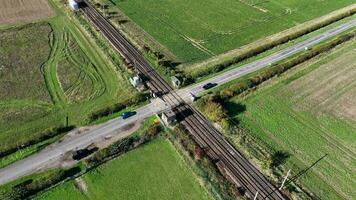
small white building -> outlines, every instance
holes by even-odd
[[[193,93],[190,93],[190,99],[193,103],[197,98]]]
[[[181,84],[181,82],[176,76],[172,76],[171,79],[172,83],[175,88],[179,88]]]
[[[138,76],[134,76],[136,77],[133,77],[129,79],[131,84],[136,88],[142,83],[141,78]]]
[[[69,7],[73,10],[78,10],[79,8],[78,2],[75,0],[68,0]]]

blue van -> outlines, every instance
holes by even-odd
[[[132,112],[125,112],[121,114],[123,115],[121,115],[123,119],[126,119],[137,114],[136,113],[135,111],[130,111]]]

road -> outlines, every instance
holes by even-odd
[[[85,133],[81,133],[81,135],[71,140],[67,140],[45,149],[38,153],[22,160],[14,163],[4,168],[0,169],[0,185],[11,181],[24,176],[37,172],[60,159],[65,153],[75,150],[84,148],[93,143],[102,140],[107,136],[113,135],[114,132],[120,132],[120,130],[125,129],[126,125],[142,120],[151,116],[165,109],[164,104],[155,101],[136,110],[137,114],[125,120],[121,118],[114,119],[107,122],[96,127],[89,132]]]
[[[196,84],[180,90],[178,93],[185,96],[189,96],[190,93],[196,95],[197,95],[205,90],[201,87],[208,83],[216,83],[219,85],[229,82],[240,77],[258,70],[269,66],[272,64],[282,60],[298,53],[314,45],[326,40],[339,34],[356,26],[356,18],[341,25],[326,31],[322,33],[304,41],[277,52],[273,54],[240,67],[230,70],[226,72],[203,81]]]
[[[137,115],[125,120],[118,118],[105,123],[86,133],[81,134],[81,136],[69,141],[66,141],[46,149],[36,154],[22,160],[14,163],[4,168],[0,169],[0,185],[30,174],[37,172],[58,159],[65,153],[77,149],[83,148],[96,141],[100,140],[107,135],[111,135],[115,131],[119,130],[128,124],[140,120],[142,120],[157,113],[161,112],[169,108],[169,104],[164,103],[158,99],[154,99],[151,103],[138,109],[137,110]],[[311,46],[326,40],[342,32],[350,29],[356,26],[356,20],[352,20],[339,26],[300,43],[294,45],[271,55],[235,69],[231,70],[197,84],[177,91],[178,94],[184,97],[184,100],[190,101],[189,94],[192,93],[196,95],[204,91],[201,87],[206,83],[211,82],[218,83],[219,85],[223,84],[260,69],[268,66],[273,63],[280,61],[301,51],[304,51],[306,47],[311,47]]]
[[[170,106],[177,117],[177,122],[181,124],[198,144],[207,154],[210,159],[215,161],[223,175],[227,178],[231,180],[240,191],[245,191],[241,194],[246,197],[252,199],[257,191],[259,194],[258,199],[263,199],[266,197],[272,200],[281,200],[285,199],[282,194],[278,191],[274,185],[269,182],[263,174],[223,137],[221,133],[215,128],[207,118],[191,105],[184,101],[174,90],[156,71],[145,59],[137,49],[99,12],[86,0],[83,1],[88,5],[82,7],[83,12],[94,26],[99,30],[106,39],[124,59],[126,63],[134,68],[136,72],[146,79],[145,83],[151,92],[160,98]]]

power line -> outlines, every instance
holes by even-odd
[[[296,180],[300,177],[306,173],[317,164],[327,156],[327,154],[326,154],[317,160],[312,164],[308,167],[302,170],[297,174],[287,181],[286,181],[285,185],[288,185],[292,182]],[[278,188],[276,188],[265,197],[262,199],[266,199],[280,189]]]

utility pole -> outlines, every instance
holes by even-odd
[[[296,180],[300,177],[306,173],[317,164],[327,156],[327,154],[326,154],[317,160],[312,164],[308,167],[302,170],[296,175],[289,180],[290,181],[285,181],[285,185],[289,185],[292,182]],[[271,192],[265,197],[264,198],[264,199],[268,199],[268,197],[269,197],[274,193],[280,189],[278,188],[277,188]]]
[[[67,115],[66,117],[66,127],[68,127],[69,121],[69,117]]]
[[[291,168],[287,173],[287,174],[282,183],[279,189],[280,191],[282,189],[291,171]]]
[[[254,197],[254,200],[257,200],[258,195],[258,191],[257,191]]]
[[[105,5],[106,4],[102,3],[102,9],[104,17],[106,17],[105,10]]]

